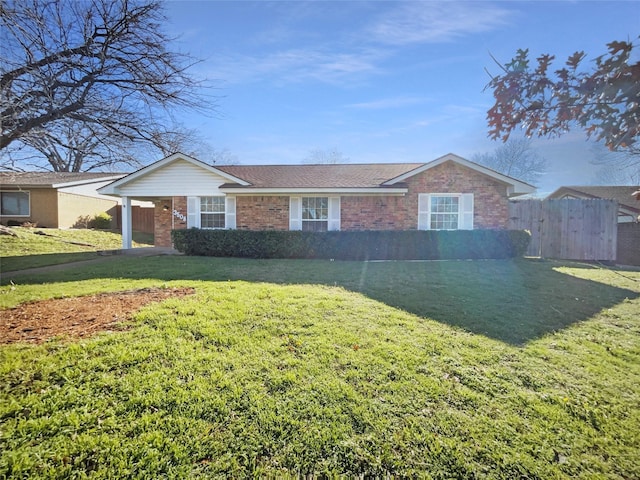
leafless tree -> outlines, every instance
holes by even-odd
[[[640,150],[636,148],[632,148],[625,151],[611,151],[605,146],[600,143],[596,143],[591,149],[595,157],[592,163],[601,167],[595,174],[594,183],[601,185],[640,185]]]
[[[146,142],[161,150],[163,145],[158,142],[158,132],[170,132],[165,126],[177,108],[190,108],[211,112],[214,108],[213,101],[202,94],[204,85],[188,72],[197,61],[185,54],[173,52],[167,49],[172,40],[163,33],[162,25],[165,21],[160,2],[127,0],[4,0],[0,5],[0,42],[2,46],[0,61],[0,121],[2,128],[0,152],[15,143],[27,145],[45,154],[52,168],[74,171],[102,168],[115,158],[129,162],[118,149],[131,150],[132,145]]]
[[[531,140],[524,138],[519,139],[511,138],[501,145],[497,147],[493,153],[487,153],[475,155],[472,159],[475,162],[485,166],[505,175],[527,182],[534,184],[539,180],[540,176],[546,172],[547,168],[547,162],[531,147]]]
[[[350,159],[344,156],[342,152],[335,147],[333,147],[326,149],[313,149],[307,157],[303,161],[303,163],[310,164],[338,164],[349,163]]]
[[[167,156],[178,152],[186,154],[211,165],[232,165],[240,163],[238,157],[225,148],[221,149],[215,148],[196,131],[178,125],[167,131],[157,132],[154,144],[162,156]]]
[[[49,124],[45,127],[21,138],[4,149],[0,168],[16,170],[51,170],[59,172],[98,171],[102,170],[118,171],[128,167],[141,165],[135,152],[136,143],[129,139],[113,133],[96,124],[86,123],[70,118],[65,118]],[[13,168],[7,166],[9,163]]]

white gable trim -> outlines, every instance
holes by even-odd
[[[248,182],[191,157],[180,153],[176,153],[134,172],[99,189],[99,193],[111,195],[118,194],[118,189],[129,183],[176,161],[186,161],[206,171],[220,176],[231,182],[239,184],[243,186],[250,186]]]
[[[483,174],[508,185],[508,191],[509,195],[519,195],[535,192],[535,187],[533,186],[497,172],[474,162],[469,161],[457,155],[449,153],[431,162],[427,163],[422,166],[382,183],[383,186],[389,186],[405,180],[418,174],[442,164],[448,161],[452,161]]]

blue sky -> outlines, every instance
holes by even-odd
[[[640,34],[640,1],[513,2],[329,2],[175,1],[167,2],[168,33],[179,36],[180,48],[205,61],[197,66],[197,73],[215,81],[219,107],[216,117],[191,115],[178,119],[188,127],[197,129],[215,149],[226,149],[243,164],[299,164],[315,149],[336,148],[353,163],[384,162],[426,162],[450,152],[471,159],[474,154],[492,151],[499,145],[487,138],[486,112],[493,103],[490,91],[482,92],[489,79],[486,68],[493,73],[499,72],[490,55],[507,63],[519,48],[529,48],[533,58],[543,52],[557,55],[557,66],[576,50],[585,50],[590,60],[606,51],[606,43],[615,40],[632,40]],[[540,182],[539,192],[549,192],[562,185],[591,184],[597,167],[591,165],[590,144],[579,129],[556,140],[534,140],[534,148],[549,161],[549,171]]]

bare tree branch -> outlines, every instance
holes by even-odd
[[[547,169],[547,161],[532,148],[530,139],[512,139],[497,147],[493,153],[478,154],[473,157],[473,161],[503,174],[532,184],[536,184]]]
[[[327,149],[312,149],[309,154],[303,161],[303,163],[310,164],[338,164],[349,163],[349,158],[344,156],[342,152],[336,147],[332,147]]]
[[[0,151],[17,141],[34,148],[46,156],[53,169],[63,168],[77,171],[109,165],[108,161],[119,148],[115,143],[124,142],[125,149],[146,142],[158,148],[157,133],[169,130],[165,127],[166,119],[174,110],[186,108],[212,113],[216,107],[202,92],[206,85],[188,73],[197,61],[188,55],[167,50],[172,40],[164,34],[161,27],[165,21],[159,1],[103,0],[6,0],[0,3],[0,20],[2,52],[0,59]],[[81,151],[86,159],[102,157],[102,162],[90,161],[84,168]],[[71,131],[79,135],[78,142],[72,142]],[[91,142],[84,133],[97,135]]]

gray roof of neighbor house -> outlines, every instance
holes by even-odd
[[[254,188],[371,188],[379,187],[385,182],[424,165],[420,163],[397,163],[395,164],[333,164],[311,165],[292,165],[216,166],[217,169],[246,181]],[[236,184],[227,184],[223,187],[240,186]]]
[[[582,198],[599,198],[616,200],[621,207],[640,213],[640,201],[636,200],[633,193],[640,190],[639,186],[564,186],[551,193],[547,198],[561,198],[566,196],[570,196]]]
[[[60,186],[76,185],[101,181],[115,180],[124,177],[127,173],[75,172],[10,172],[2,171],[0,174],[0,186],[31,187],[50,187],[54,188]]]

